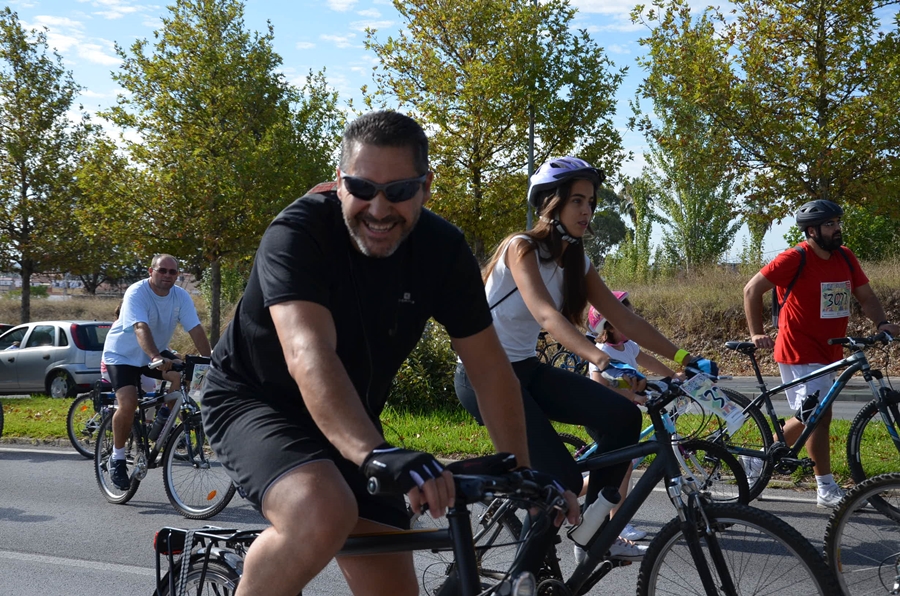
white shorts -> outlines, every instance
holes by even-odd
[[[799,409],[806,396],[819,391],[819,402],[825,397],[833,384],[835,376],[833,372],[785,390],[789,406],[795,410]],[[827,365],[824,364],[786,364],[778,363],[783,383],[789,382],[809,374]]]

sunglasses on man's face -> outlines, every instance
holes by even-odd
[[[371,201],[378,193],[383,191],[387,200],[392,203],[399,203],[407,201],[413,198],[427,178],[427,174],[418,177],[390,182],[386,184],[379,184],[363,178],[341,174],[341,179],[347,192],[360,200]]]
[[[158,273],[172,275],[177,275],[178,273],[178,269],[170,269],[158,267],[154,268]]]

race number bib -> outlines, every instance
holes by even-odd
[[[707,412],[711,412],[726,422],[729,434],[734,435],[744,423],[745,419],[742,409],[731,401],[727,397],[714,383],[710,376],[703,374],[698,374],[682,384],[682,390],[689,395]]]
[[[203,382],[210,367],[210,364],[195,364],[193,370],[189,388],[189,393],[194,400],[200,401]]]
[[[844,282],[825,282],[821,283],[821,293],[820,318],[824,319],[845,318],[849,317],[850,313],[850,306],[851,286],[849,281]]]

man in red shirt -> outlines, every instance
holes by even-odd
[[[842,358],[842,346],[827,344],[828,339],[845,336],[850,313],[850,295],[857,299],[864,314],[875,323],[877,331],[885,331],[894,336],[900,335],[900,326],[889,322],[881,305],[852,251],[842,245],[841,218],[844,210],[832,201],[819,199],[804,204],[796,214],[797,225],[804,231],[806,240],[798,245],[803,251],[792,249],[781,253],[750,280],[744,288],[744,308],[752,340],[758,348],[775,348],[775,360],[779,365],[783,382],[789,382]],[[813,461],[817,484],[817,506],[834,508],[844,493],[835,482],[831,473],[829,444],[831,412],[828,408],[809,438],[806,448]],[[826,395],[833,382],[833,375],[827,375],[785,391],[792,409],[799,409],[805,398],[818,390],[820,399]],[[762,299],[773,287],[777,287],[778,300],[782,305],[779,317],[779,332],[774,342],[763,330]],[[805,425],[796,418],[790,418],[784,426],[785,437],[790,445],[798,438]],[[752,474],[753,461],[743,461]],[[788,294],[787,287],[793,282]]]

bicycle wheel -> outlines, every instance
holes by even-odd
[[[873,477],[853,488],[842,500],[829,519],[825,534],[825,558],[833,571],[844,594],[848,596],[886,594],[895,594],[894,587],[897,581],[897,565],[900,558],[900,517],[897,513],[900,509],[900,474],[892,473]],[[890,506],[889,516],[866,505],[877,500]]]
[[[197,590],[200,586],[200,579],[203,572],[202,566],[204,555],[196,554],[191,557],[185,581],[185,590],[180,590],[180,572],[184,559],[183,557],[171,572],[176,575],[175,588],[175,594],[182,594],[220,596],[233,596],[240,579],[239,575],[230,567],[218,561],[210,560],[207,566],[203,580],[202,590]],[[165,574],[161,581],[158,592],[159,596],[169,596],[169,574]]]
[[[888,405],[891,421],[891,430],[886,426],[878,408],[878,400],[871,400],[860,410],[852,422],[848,435],[847,448],[848,465],[853,479],[858,484],[869,478],[884,472],[888,472],[900,469],[900,454],[891,437],[891,432],[896,433],[900,432],[898,405],[900,394],[892,393],[888,397]]]
[[[745,505],[713,503],[703,505],[704,515],[697,515],[700,546],[716,586],[723,585],[710,556],[710,548],[718,545],[727,570],[738,594],[839,595],[836,582],[821,556],[811,544],[791,526],[767,512]],[[650,544],[639,570],[637,596],[653,596],[667,594],[706,594],[693,559],[682,533],[679,519],[675,518],[664,526]]]
[[[496,499],[488,504],[478,503],[470,505],[471,523],[476,551],[476,558],[479,574],[485,587],[495,584],[505,577],[506,571],[511,565],[519,543],[522,529],[521,512],[517,512],[508,500]],[[450,587],[455,584],[455,568],[452,550],[445,551],[416,551],[414,555],[417,561],[416,567],[422,569],[421,585],[424,593],[430,596],[451,592]],[[423,530],[443,528],[447,527],[447,519],[443,517],[437,520],[427,514],[417,517],[412,529]]]
[[[737,459],[721,445],[699,440],[692,440],[678,445],[689,471],[696,481],[701,491],[705,493],[712,501],[719,503],[749,503],[749,488],[744,470]]]
[[[700,437],[706,440],[724,445],[738,460],[744,469],[749,489],[749,497],[751,501],[759,497],[771,478],[775,465],[767,459],[737,454],[735,449],[744,449],[763,452],[767,452],[773,442],[771,427],[761,410],[755,406],[748,408],[751,400],[739,392],[728,388],[718,387],[732,401],[744,410],[746,415],[744,423],[734,435],[730,435],[723,421],[716,417],[712,417],[716,425],[710,434]]]
[[[587,443],[579,437],[573,434],[560,432],[559,437],[569,450],[572,455],[577,459],[580,454],[586,449]]]
[[[110,476],[109,462],[113,450],[112,411],[102,421],[97,431],[97,439],[95,445],[94,466],[96,479],[103,495],[110,503],[119,504],[125,504],[134,496],[141,482],[133,475],[135,463],[140,454],[140,435],[136,426],[132,426],[132,431],[125,444],[127,468],[131,481],[130,487],[123,491],[114,485]]]
[[[578,356],[561,348],[552,358],[550,362],[551,366],[552,366],[575,373],[577,373],[581,361]]]
[[[233,498],[236,489],[234,484],[222,466],[211,447],[203,429],[199,415],[195,415],[175,427],[166,443],[163,455],[163,473],[165,491],[172,505],[180,514],[189,519],[207,519],[221,512]]]
[[[67,415],[67,433],[72,446],[83,456],[89,459],[94,457],[96,437],[102,416],[94,410],[94,404],[90,392],[77,396],[70,406]]]

